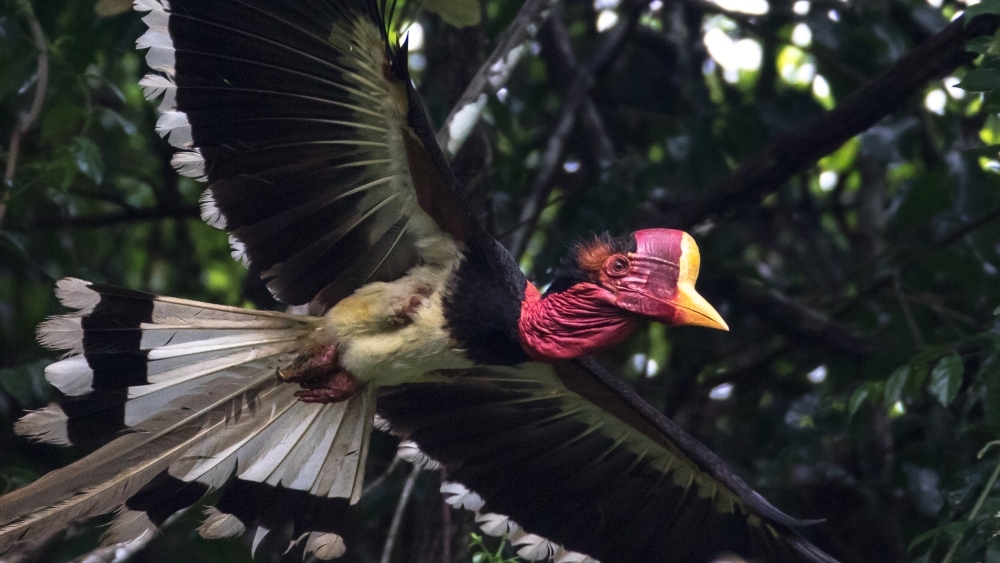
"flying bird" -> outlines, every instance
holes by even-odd
[[[205,181],[202,218],[229,233],[233,255],[263,279],[276,298],[309,314],[242,309],[159,296],[69,278],[57,283],[57,296],[73,312],[46,320],[37,331],[42,344],[65,353],[45,374],[67,399],[26,415],[15,427],[20,434],[42,442],[97,447],[95,452],[0,498],[0,553],[18,541],[90,516],[115,511],[105,542],[120,542],[153,534],[168,517],[214,491],[200,534],[211,539],[252,532],[255,546],[272,530],[293,530],[290,549],[328,559],[345,554],[344,515],[360,498],[372,425],[404,437],[412,457],[444,467],[448,503],[474,511],[486,532],[508,535],[525,559],[564,562],[709,562],[732,556],[783,563],[835,562],[794,530],[808,523],[783,514],[745,484],[728,466],[587,356],[624,340],[645,320],[728,330],[719,313],[693,289],[701,265],[697,244],[687,233],[666,229],[642,230],[620,238],[600,236],[570,248],[565,265],[544,295],[528,281],[506,250],[475,220],[435,139],[407,69],[407,47],[390,34],[391,9],[372,0],[136,0],[148,29],[137,42],[154,72],[140,81],[150,99],[160,99],[158,129],[178,151],[172,160],[179,173]]]

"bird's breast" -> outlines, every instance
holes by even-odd
[[[472,366],[446,328],[443,303],[454,266],[416,266],[403,277],[390,283],[377,282],[368,284],[338,303],[325,316],[324,332],[327,338],[338,342],[340,365],[361,380],[384,386],[427,380],[438,370],[466,368]]]

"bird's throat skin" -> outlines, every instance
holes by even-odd
[[[617,344],[634,334],[638,327],[639,318],[615,306],[609,291],[594,284],[584,283],[577,284],[566,290],[542,298],[538,290],[529,282],[525,292],[518,329],[521,344],[527,354],[535,361],[547,362],[577,358]]]

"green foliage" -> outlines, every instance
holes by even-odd
[[[481,22],[481,8],[480,3],[476,0],[425,0],[423,4],[424,9],[437,14],[441,17],[443,21],[456,27],[465,27],[477,25]]]
[[[504,557],[504,552],[507,547],[507,538],[504,536],[495,550],[489,550],[484,543],[483,536],[471,532],[470,536],[469,549],[472,563],[519,563],[522,561],[516,556],[508,558]]]

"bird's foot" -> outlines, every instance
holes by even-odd
[[[283,382],[297,383],[304,389],[294,394],[300,401],[311,403],[334,403],[348,399],[356,393],[363,384],[358,379],[338,365],[339,355],[336,343],[316,346],[297,358],[286,369],[279,369],[277,375]]]
[[[304,390],[294,393],[300,401],[308,403],[336,403],[347,399],[355,395],[362,385],[361,381],[342,368],[337,371],[329,373],[323,377],[300,383]]]

